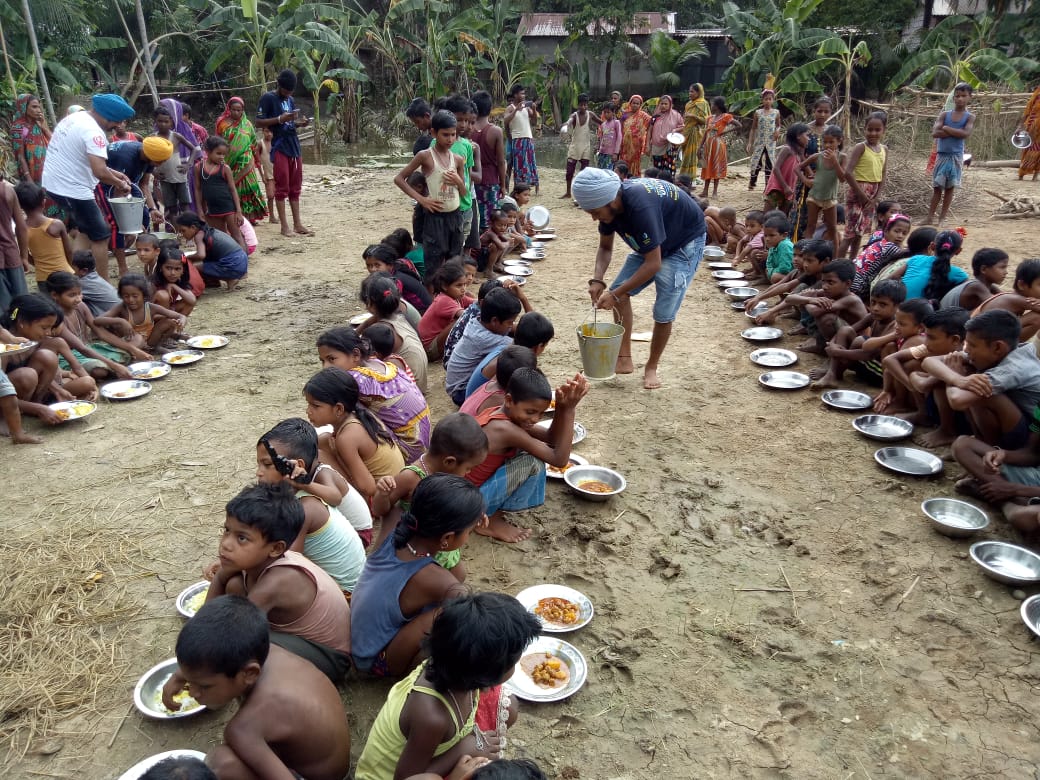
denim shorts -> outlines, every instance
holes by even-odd
[[[93,198],[80,200],[53,193],[48,193],[49,197],[70,216],[72,223],[93,242],[110,239],[111,234],[111,228],[106,222],[101,210]]]
[[[656,294],[653,310],[653,322],[664,324],[673,322],[677,315],[689,285],[701,261],[706,242],[706,234],[695,239],[671,254],[662,257],[662,267],[651,280],[629,291],[630,296],[637,295],[651,283],[655,284]],[[633,276],[641,268],[645,258],[636,252],[628,255],[624,264],[619,273],[610,286],[610,290],[615,290]]]

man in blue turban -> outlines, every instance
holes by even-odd
[[[120,122],[134,116],[134,109],[118,94],[100,94],[93,97],[91,109],[66,116],[55,126],[44,163],[42,185],[52,199],[67,212],[75,226],[89,241],[98,274],[106,280],[108,276],[108,247],[111,230],[95,200],[95,191],[100,183],[111,186],[117,194],[130,193],[131,183],[125,174],[109,169],[107,165],[107,132]]]
[[[671,183],[655,179],[635,179],[622,182],[613,171],[586,167],[572,181],[572,195],[579,206],[599,222],[600,239],[593,276],[589,281],[589,293],[596,308],[619,311],[625,331],[616,365],[617,374],[633,373],[631,338],[633,322],[631,298],[654,282],[656,292],[653,314],[654,323],[649,356],[644,369],[644,388],[659,389],[658,366],[683,299],[702,257],[706,239],[704,213],[691,197]],[[633,250],[608,289],[604,277],[611,261],[615,233]]]

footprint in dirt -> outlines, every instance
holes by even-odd
[[[795,726],[799,726],[803,724],[812,722],[816,720],[816,714],[809,706],[806,702],[799,700],[789,700],[781,702],[779,710],[781,716],[790,723]]]

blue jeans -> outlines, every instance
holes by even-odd
[[[706,241],[706,234],[691,241],[671,254],[662,257],[662,266],[652,279],[629,291],[630,296],[636,296],[652,282],[656,289],[653,317],[654,322],[664,324],[674,322],[689,285],[701,261]],[[614,290],[627,281],[643,266],[644,258],[640,253],[630,253],[609,289]]]

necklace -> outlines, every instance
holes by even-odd
[[[430,470],[425,462],[424,458],[424,454],[421,454],[419,460],[421,466],[424,472],[428,475],[430,474]]]
[[[220,171],[219,164],[216,170],[211,173],[207,173],[206,166],[208,161],[202,161],[200,168],[200,174],[202,179],[207,181],[213,176]]]
[[[452,153],[449,147],[447,159],[448,160],[447,164],[440,165],[441,168],[449,169],[453,167],[451,164],[452,162]],[[440,164],[441,160],[437,158],[436,146],[432,146],[431,150],[435,163]]]
[[[475,739],[477,750],[484,750],[486,746],[481,730],[474,724],[472,729]],[[458,715],[459,730],[465,722],[461,708],[453,692],[449,690],[448,692],[453,702]],[[474,694],[471,690],[470,713],[475,708]]]
[[[420,552],[415,549],[410,543],[406,542],[405,546],[414,557],[419,558],[427,558],[431,557],[431,553],[427,552]]]

